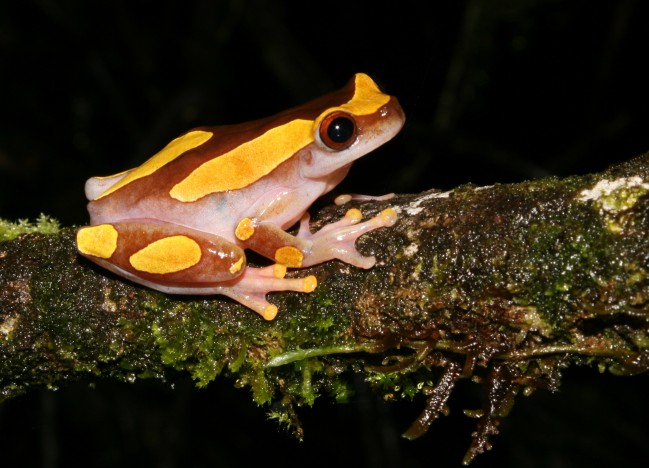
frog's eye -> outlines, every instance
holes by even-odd
[[[329,148],[336,151],[344,150],[349,147],[355,142],[357,134],[357,126],[352,116],[346,112],[336,111],[326,116],[320,123],[319,134],[321,141]]]

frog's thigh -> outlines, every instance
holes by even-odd
[[[182,292],[182,288],[188,288],[227,281],[237,277],[245,268],[245,256],[243,250],[222,237],[172,224],[156,223],[119,222],[81,228],[77,236],[77,243],[80,253],[97,263],[119,274],[125,275],[139,283],[155,288],[157,284],[164,285],[167,292]]]
[[[292,291],[310,293],[317,287],[317,279],[313,276],[298,278],[283,278],[287,268],[276,264],[263,268],[257,268],[249,267],[236,279],[218,286],[212,290],[195,291],[196,294],[223,294],[235,300],[257,312],[266,320],[272,320],[277,314],[277,307],[266,300],[266,293],[277,291]]]

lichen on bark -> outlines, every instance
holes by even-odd
[[[365,234],[357,243],[362,253],[377,255],[378,265],[366,271],[335,261],[290,274],[315,274],[320,284],[313,294],[275,293],[268,296],[281,309],[278,318],[269,323],[226,297],[171,297],[125,282],[82,259],[75,252],[73,228],[21,234],[0,244],[0,394],[3,401],[38,387],[57,387],[71,380],[109,377],[127,381],[149,378],[170,380],[187,371],[202,387],[221,375],[234,376],[237,386],[252,388],[253,399],[260,404],[274,403],[272,415],[301,433],[294,407],[311,404],[322,394],[343,402],[351,396],[351,374],[360,373],[385,400],[426,398],[423,412],[404,435],[409,438],[419,437],[446,408],[448,398],[458,379],[470,379],[485,389],[485,408],[466,412],[479,419],[465,463],[490,446],[490,436],[497,433],[499,420],[508,413],[516,396],[541,388],[557,390],[563,369],[570,365],[589,365],[621,375],[645,372],[649,366],[649,155],[644,155],[598,174],[480,187],[467,185],[448,192],[431,191],[415,195],[402,195],[388,201],[352,202],[368,217],[391,205],[400,213],[396,226]],[[324,207],[313,219],[314,230],[343,215],[348,207]],[[5,222],[0,228],[15,235],[21,227]],[[23,232],[35,229],[22,223]]]

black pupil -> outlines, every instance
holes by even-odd
[[[354,124],[352,120],[346,117],[338,117],[333,120],[330,124],[327,129],[327,135],[333,142],[340,143],[346,142],[350,138],[354,135]]]

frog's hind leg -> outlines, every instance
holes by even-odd
[[[291,279],[285,278],[286,266],[277,264],[262,268],[247,267],[243,249],[222,237],[184,227],[166,223],[142,222],[119,222],[115,223],[83,227],[77,232],[77,247],[80,253],[97,264],[137,283],[168,294],[203,295],[225,295],[252,309],[267,320],[273,319],[277,313],[277,307],[269,303],[264,296],[269,292],[282,291],[312,292],[318,284],[314,276]]]
[[[209,233],[168,223],[135,221],[81,227],[77,233],[77,246],[79,253],[96,263],[118,274],[155,289],[174,294],[183,294],[187,291],[198,286],[211,286],[237,278],[246,269],[246,261],[243,249],[223,238]]]
[[[277,263],[270,266],[262,268],[247,267],[243,273],[235,279],[215,285],[208,285],[196,287],[187,287],[182,290],[183,294],[200,295],[225,295],[253,310],[267,320],[273,320],[277,314],[278,308],[266,300],[266,293],[279,291],[312,292],[318,284],[314,275],[301,278],[284,278],[286,267]],[[159,285],[148,285],[164,292],[175,292]]]
[[[188,286],[179,287],[152,282],[122,270],[118,272],[114,266],[105,266],[116,272],[127,277],[135,282],[159,291],[172,294],[203,295],[224,295],[251,309],[260,315],[266,320],[273,320],[278,312],[277,306],[269,303],[265,297],[268,292],[281,291],[312,292],[317,285],[317,280],[313,275],[302,278],[284,278],[287,269],[282,265],[275,264],[264,268],[257,268],[247,267],[241,275],[235,279],[227,282],[209,285],[192,287]]]
[[[278,311],[277,306],[269,303],[265,297],[268,292],[279,291],[311,292],[317,287],[317,281],[314,275],[301,278],[284,278],[286,267],[282,265],[276,264],[263,268],[255,268],[249,267],[236,279],[210,289],[212,292],[195,292],[199,294],[220,294],[225,295],[250,308],[267,320],[274,319]]]

